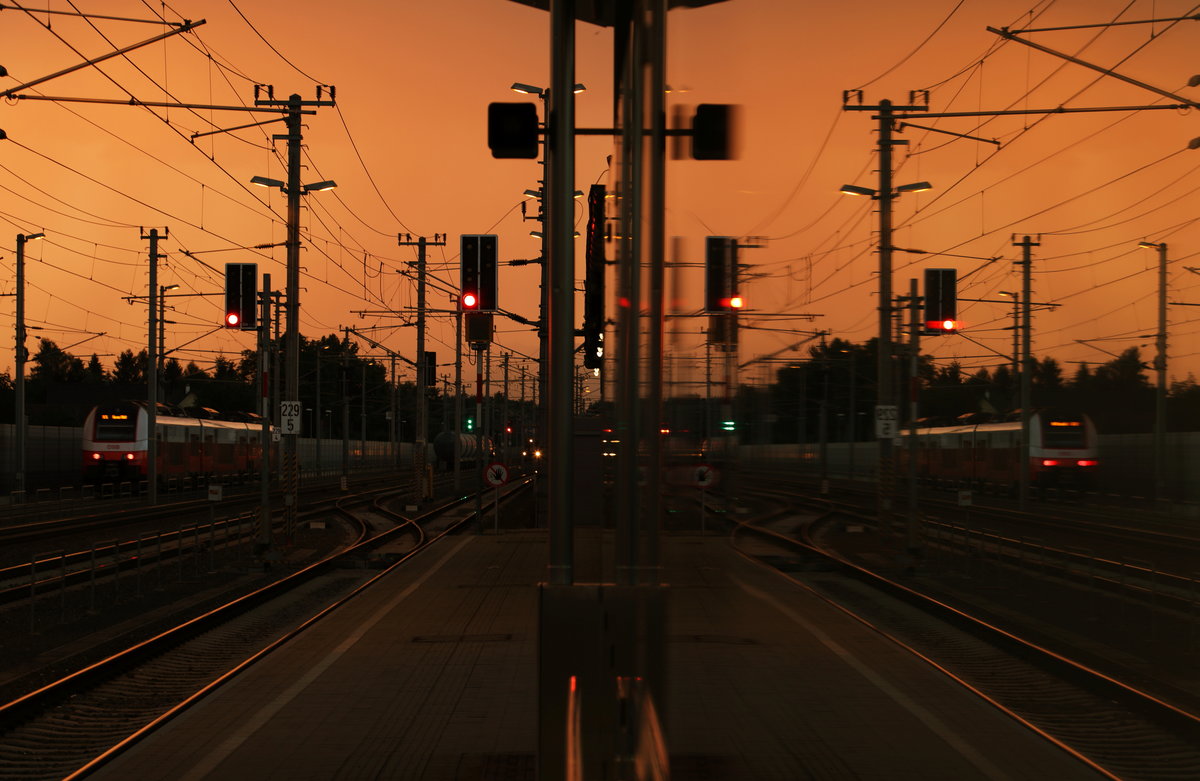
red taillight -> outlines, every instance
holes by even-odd
[[[1079,460],[1078,465],[1082,467],[1087,466],[1096,466],[1099,462],[1095,460]]]
[[[93,460],[101,460],[102,456],[101,454],[97,452],[92,452],[91,456]]]
[[[1045,467],[1051,467],[1059,465],[1059,461],[1055,459],[1042,459],[1041,465]]]
[[[126,453],[125,457],[126,459],[131,461],[135,459],[135,454],[131,452],[130,453]]]

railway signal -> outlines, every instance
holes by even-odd
[[[257,306],[257,263],[227,263],[225,267],[225,306],[223,323],[225,327],[243,330],[254,330],[258,327]]]
[[[709,313],[725,313],[738,310],[744,306],[744,300],[738,293],[737,239],[729,237],[709,236],[706,239],[706,251],[705,260],[706,268],[705,311]]]
[[[461,235],[461,258],[460,295],[461,306],[464,311],[479,311],[488,312],[497,310],[497,236],[493,234],[483,235]]]
[[[603,347],[605,316],[605,274],[606,256],[604,243],[606,186],[595,184],[590,189],[588,200],[589,216],[586,235],[585,264],[586,273],[585,280],[583,328],[584,338],[583,363],[586,368],[599,370],[603,365]]]
[[[957,315],[956,269],[926,269],[924,273],[925,330],[926,334],[948,334],[957,332],[960,325]]]

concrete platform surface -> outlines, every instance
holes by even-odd
[[[98,779],[442,779],[533,780],[536,774],[538,581],[544,576],[547,552],[545,532],[530,531],[449,538],[300,636],[93,774]],[[946,779],[1095,779],[1098,775],[846,615],[732,552],[723,537],[668,537],[664,544],[664,573],[669,585],[667,628],[668,697],[664,711],[674,779],[682,781],[709,779]],[[580,537],[581,557],[604,546],[600,539]]]

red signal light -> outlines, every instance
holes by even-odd
[[[926,329],[931,332],[945,334],[958,332],[960,325],[958,320],[946,318],[948,319],[926,321]]]
[[[226,325],[229,327],[235,327],[239,324],[240,320],[239,315],[235,312],[230,312],[226,314]]]
[[[730,308],[734,309],[738,309],[743,308],[744,304],[744,299],[740,296],[734,296],[729,299],[728,304]]]
[[[462,303],[464,308],[471,309],[475,308],[478,303],[478,298],[474,293],[466,292],[462,296]]]

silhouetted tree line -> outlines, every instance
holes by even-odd
[[[343,402],[347,403],[350,438],[360,437],[365,405],[367,439],[388,440],[391,406],[390,358],[387,364],[361,357],[358,345],[333,334],[312,341],[301,336],[299,362],[303,436],[315,436],[318,426],[323,437],[340,438],[343,434]],[[42,339],[27,364],[26,407],[31,425],[79,426],[93,405],[126,399],[138,400],[147,398],[147,352],[124,351],[106,368],[95,353],[85,360],[58,347],[53,340]],[[174,357],[165,360],[159,379],[159,400],[169,404],[204,407],[224,412],[257,412],[261,393],[257,350],[245,350],[235,357],[218,356],[210,367],[202,368],[193,361],[182,364]],[[396,386],[396,430],[401,441],[411,441],[415,435],[417,390],[414,381],[401,382]],[[452,397],[446,398],[438,385],[429,389],[429,439],[453,421]],[[0,422],[14,422],[15,394],[11,372],[0,374]],[[509,401],[509,417],[518,420],[520,401]],[[287,356],[280,352],[279,375],[284,374]],[[283,381],[271,365],[270,383]],[[474,416],[473,399],[464,406],[467,415]],[[412,368],[397,362],[398,372]],[[503,396],[497,393],[497,409]]]
[[[738,391],[739,428],[745,442],[772,442],[819,441],[823,425],[827,441],[870,440],[874,438],[874,406],[876,402],[876,339],[861,345],[835,338],[828,343],[810,348],[807,359],[793,361],[775,372],[776,383],[766,388],[746,386]],[[1069,375],[1054,357],[1036,359],[1031,376],[1032,407],[1081,410],[1090,415],[1102,433],[1149,433],[1153,428],[1155,397],[1152,369],[1135,346],[1099,365],[1081,364]],[[1009,363],[968,372],[956,362],[939,365],[923,354],[918,361],[919,392],[918,415],[924,424],[949,425],[959,420],[1018,415],[1020,407],[1019,379]],[[1190,374],[1187,379],[1173,382],[1167,397],[1167,427],[1169,431],[1200,431],[1200,386]],[[900,400],[900,416],[907,420],[909,379],[901,372],[894,383]],[[902,359],[896,363],[906,369],[909,361]]]

